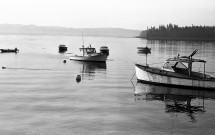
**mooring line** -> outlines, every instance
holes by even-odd
[[[2,69],[15,69],[28,70],[53,70],[51,69],[40,69],[28,68],[16,68],[6,67],[2,66]]]
[[[134,77],[136,72],[136,71],[135,71],[131,79],[130,80],[131,82]]]

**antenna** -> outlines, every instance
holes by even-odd
[[[83,47],[84,49],[84,41],[83,37],[83,33],[82,31],[82,35]]]
[[[194,56],[197,52],[198,50],[197,49],[194,51],[193,52],[190,56],[190,57]]]
[[[83,57],[84,55],[84,50],[85,52],[84,47],[84,42],[83,35],[83,31],[82,34],[82,39],[83,43],[82,48],[83,46]]]

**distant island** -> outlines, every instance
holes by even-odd
[[[84,36],[97,36],[116,37],[120,37],[131,38],[136,37],[141,34],[139,33],[142,31],[138,30],[135,30],[119,28],[72,28],[53,26],[42,26],[30,25],[12,24],[0,24],[0,34],[3,35],[56,35],[75,36],[81,36],[83,32]]]
[[[160,25],[157,29],[156,27],[152,27],[145,31],[143,31],[141,32],[139,37],[143,38],[147,38],[149,40],[174,40],[193,41],[215,41],[215,27],[213,26],[197,26],[191,25],[193,26],[179,27],[178,25],[174,25],[170,23],[166,26],[164,25]]]

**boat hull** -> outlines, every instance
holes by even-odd
[[[150,83],[155,84],[168,86],[183,87],[196,89],[200,88],[207,89],[211,89],[215,90],[215,79],[197,79],[193,77],[186,76],[179,74],[166,71],[159,69],[149,67],[137,64],[135,66],[136,75],[138,80],[146,83]]]
[[[107,55],[103,54],[97,54],[95,55],[90,55],[84,56],[80,56],[74,55],[76,56],[70,56],[70,60],[82,61],[86,61],[99,62],[106,62],[107,58]]]
[[[0,49],[1,53],[17,53],[19,51],[16,47],[15,49]]]

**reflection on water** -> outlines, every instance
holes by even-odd
[[[6,135],[39,135],[84,134],[111,134],[134,135],[148,134],[165,135],[173,132],[169,127],[173,127],[175,135],[214,134],[215,110],[213,92],[195,91],[185,91],[186,94],[181,96],[176,95],[185,90],[180,90],[179,93],[175,93],[171,90],[165,90],[173,93],[166,94],[164,93],[156,94],[150,93],[149,87],[156,90],[151,92],[159,92],[159,87],[153,88],[152,85],[142,85],[148,88],[140,88],[139,92],[135,91],[138,95],[135,96],[136,101],[134,101],[132,87],[129,82],[134,72],[134,63],[145,63],[145,54],[137,54],[137,47],[140,46],[141,41],[145,44],[147,40],[136,38],[87,37],[84,39],[86,43],[94,44],[97,49],[103,44],[110,43],[111,52],[106,63],[78,62],[69,60],[70,54],[78,54],[82,37],[60,36],[48,36],[6,35],[1,35],[1,48],[14,48],[15,44],[20,51],[18,54],[0,54],[0,67],[4,66],[8,68],[0,70],[0,107],[1,105],[0,118],[1,122],[0,131]],[[148,45],[152,50],[147,59],[149,65],[161,67],[167,58],[173,57],[180,53],[180,55],[187,55],[195,49],[199,49],[199,52],[194,56],[197,58],[207,60],[206,72],[215,72],[215,43],[211,43],[171,42],[165,42],[161,43],[155,41]],[[57,45],[62,43],[68,44],[68,51],[59,55]],[[190,104],[192,110],[197,112],[191,113],[187,112],[187,98],[191,98]],[[198,123],[191,123],[188,114],[191,114]],[[84,76],[79,84],[75,80],[77,75]],[[171,117],[171,114],[177,114],[177,117]],[[148,96],[142,92],[149,92]],[[63,60],[68,61],[63,64]],[[199,65],[194,65],[198,69]]]
[[[204,107],[204,103],[206,99],[207,100],[215,99],[215,92],[211,91],[199,90],[183,89],[171,87],[156,86],[156,85],[141,83],[142,82],[137,82],[135,86],[135,90],[134,93],[135,97],[135,101],[143,100],[150,101],[160,101],[164,103],[164,109],[166,113],[183,113],[187,115],[190,119],[192,123],[197,122],[195,114],[203,114],[206,112]],[[196,104],[191,101],[195,101],[193,100],[202,100],[201,104]]]
[[[80,66],[80,70],[81,78],[84,80],[93,80],[95,78],[96,74],[97,73],[101,74],[105,74],[106,72],[106,67],[107,69],[106,63],[93,62],[89,62],[75,61],[82,66]]]

